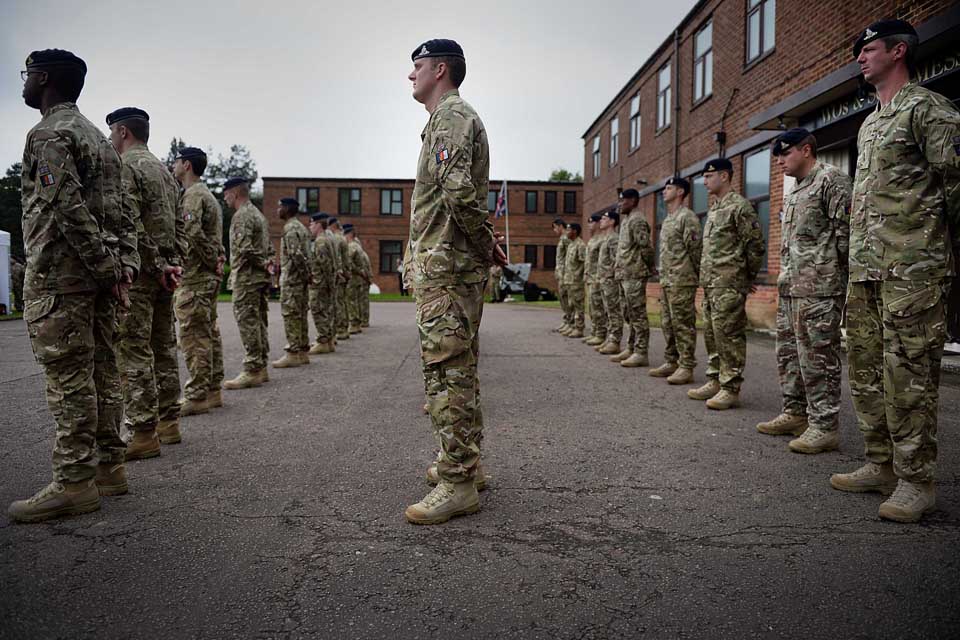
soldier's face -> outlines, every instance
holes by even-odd
[[[176,159],[173,164],[173,168],[172,169],[174,177],[178,180],[182,181],[185,174],[185,170],[184,168],[182,159]]]
[[[320,223],[316,221],[311,221],[309,226],[309,230],[314,237],[315,237],[319,234],[321,227]]]
[[[663,198],[664,202],[668,203],[672,203],[677,200],[682,199],[683,191],[682,189],[674,185],[667,185],[664,189]]]
[[[899,43],[888,50],[884,41],[876,41],[867,44],[863,47],[857,60],[866,81],[872,84],[888,76],[890,72],[904,57],[907,48],[905,44]]]
[[[414,68],[408,77],[412,84],[412,92],[414,99],[421,103],[426,102],[427,97],[430,95],[437,82],[434,65],[432,59],[428,58],[423,58],[418,60],[414,61]]]
[[[790,177],[799,177],[806,162],[803,149],[810,149],[806,145],[802,148],[794,146],[779,155],[775,156],[777,165],[783,170],[784,174]]]
[[[587,224],[588,224],[588,229],[591,233],[595,230],[596,226],[597,223],[592,220],[589,220]]]
[[[719,193],[722,189],[726,181],[726,172],[720,171],[711,171],[703,173],[704,184],[707,189],[708,193],[713,194]]]
[[[236,201],[236,189],[230,189],[223,192],[224,200],[229,207],[233,208]]]
[[[37,109],[41,108],[41,98],[45,81],[47,77],[46,72],[38,71],[30,71],[24,83],[22,94],[25,104],[29,107]]]
[[[602,216],[599,222],[599,227],[601,231],[606,230],[610,228],[612,224],[612,220],[606,216]]]

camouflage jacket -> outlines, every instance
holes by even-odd
[[[781,228],[782,235],[778,289],[780,295],[798,297],[826,297],[844,295],[847,284],[849,236],[849,219],[852,183],[849,177],[835,167],[817,162],[810,173],[796,184],[793,190],[785,199]]]
[[[142,274],[155,278],[167,266],[180,266],[181,256],[187,250],[183,219],[178,213],[179,187],[173,176],[164,164],[150,152],[146,145],[138,144],[124,152],[121,158],[123,164],[121,175],[124,193],[124,206],[128,208],[137,230],[137,240]]]
[[[889,103],[870,114],[860,128],[858,139],[858,159],[853,191],[850,225],[850,281],[888,280],[936,281],[955,274],[953,248],[960,239],[960,114],[947,98],[911,82],[904,86]]]
[[[123,266],[139,273],[139,259],[135,224],[122,203],[121,161],[119,155],[97,127],[81,114],[74,103],[61,103],[49,109],[27,135],[23,156],[21,184],[22,224],[26,258],[25,299],[64,293],[86,292],[111,287],[117,282]]]
[[[615,270],[617,251],[619,244],[619,228],[608,231],[605,235],[601,236],[597,265],[597,282],[612,281],[616,279],[615,274]]]
[[[584,284],[584,279],[586,256],[586,243],[579,237],[569,242],[566,252],[563,279],[565,285],[582,287]]]
[[[328,229],[325,232],[331,242],[335,268],[334,277],[335,284],[340,285],[346,282],[347,276],[346,268],[347,260],[347,250],[346,241],[340,233]]]
[[[365,255],[358,241],[354,240],[347,243],[348,259],[348,268],[349,280],[354,283],[358,281],[366,278],[366,272]]]
[[[216,273],[218,259],[224,252],[222,237],[222,210],[218,201],[202,181],[198,181],[183,192],[180,203],[180,215],[183,221],[186,241],[186,247],[182,260],[184,285],[201,284],[221,279]]]
[[[696,214],[684,205],[668,214],[661,224],[659,254],[660,259],[659,274],[661,286],[698,286],[703,239],[700,222]]]
[[[281,285],[302,285],[310,279],[310,262],[311,240],[309,232],[295,215],[287,221],[283,228],[280,244],[280,279]]]
[[[703,244],[700,271],[700,283],[703,288],[726,287],[747,291],[761,269],[764,252],[764,240],[757,216],[751,204],[738,193],[730,191],[710,207],[706,224],[703,233]]]
[[[651,239],[650,226],[641,212],[636,210],[621,220],[615,271],[617,280],[649,278],[654,272],[655,260],[655,254]]]
[[[366,282],[371,282],[373,277],[372,264],[369,256],[363,248],[362,243],[356,239],[355,241],[359,249],[360,255],[363,265],[363,277]]]
[[[230,235],[231,269],[230,277],[232,289],[238,286],[258,286],[268,284],[271,280],[266,264],[274,255],[273,245],[270,241],[267,222],[263,215],[251,202],[247,200],[234,214],[231,222]]]
[[[408,252],[405,258],[404,282],[418,290],[425,287],[484,282],[487,278],[495,240],[486,205],[489,182],[489,147],[484,125],[472,107],[462,99],[455,90],[443,95],[421,135],[423,141],[412,199]]]
[[[325,289],[331,288],[335,285],[338,269],[339,253],[331,231],[321,231],[314,239],[310,256],[310,267],[313,283],[317,287]]]
[[[566,257],[566,252],[570,242],[566,235],[564,233],[559,239],[556,251],[555,276],[558,284],[562,283]]]
[[[586,284],[592,284],[598,282],[597,274],[599,253],[601,248],[602,236],[598,233],[594,233],[586,244],[586,256],[584,270],[584,280]]]

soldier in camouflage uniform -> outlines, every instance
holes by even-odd
[[[714,198],[704,230],[699,282],[704,290],[703,307],[705,326],[704,336],[709,360],[706,373],[707,381],[702,387],[688,391],[688,397],[706,402],[708,409],[724,410],[739,406],[739,393],[746,356],[746,298],[761,267],[764,251],[763,236],[756,213],[750,203],[732,189],[733,167],[729,160],[721,158],[706,163],[703,174],[706,188]]]
[[[598,226],[600,215],[594,214],[588,220],[588,229],[590,233],[590,237],[587,243],[584,271],[584,280],[587,292],[591,324],[591,333],[583,342],[591,346],[599,346],[605,342],[607,330],[602,294],[599,283],[598,272],[598,261],[602,239]]]
[[[34,522],[59,516],[94,511],[100,508],[100,495],[117,495],[128,491],[123,463],[125,446],[119,434],[123,405],[122,387],[114,349],[115,310],[139,272],[135,225],[122,205],[121,161],[118,154],[95,126],[80,113],[75,103],[83,88],[87,65],[72,53],[58,49],[32,52],[26,61],[23,95],[26,105],[42,112],[42,119],[27,134],[22,163],[22,209],[26,263],[24,318],[35,356],[45,374],[47,402],[56,425],[52,481],[29,499],[14,501],[7,511],[13,521]]]
[[[201,178],[207,166],[207,156],[201,149],[194,147],[183,147],[174,161],[173,174],[184,189],[180,197],[179,210],[184,226],[186,249],[182,259],[183,271],[181,285],[176,291],[174,308],[180,327],[180,348],[183,353],[189,377],[183,388],[184,398],[180,412],[181,416],[207,413],[210,409],[222,406],[221,387],[224,378],[221,334],[218,327],[217,301],[222,278],[225,254],[222,239],[222,210],[220,204]]]
[[[663,200],[667,210],[667,215],[662,224],[660,234],[661,327],[666,344],[664,364],[648,372],[652,377],[666,377],[668,383],[676,385],[693,383],[693,371],[696,366],[696,317],[695,300],[699,277],[702,246],[702,236],[700,223],[695,213],[684,205],[684,200],[690,192],[689,182],[680,177],[671,177],[666,181],[663,193]]]
[[[25,268],[22,262],[15,258],[11,262],[10,268],[12,289],[14,300],[13,306],[16,311],[22,312],[24,309],[23,290],[25,277]]]
[[[851,180],[837,168],[816,161],[816,139],[805,129],[792,129],[777,137],[771,151],[785,175],[796,178],[797,183],[784,202],[781,229],[780,273],[778,278],[777,359],[784,409],[777,418],[757,425],[759,432],[775,435],[792,433],[801,436],[788,444],[792,451],[813,454],[836,449],[839,443],[838,424],[842,370],[840,325],[844,291],[847,285]]]
[[[348,304],[349,289],[348,284],[350,276],[350,260],[347,242],[343,236],[342,228],[337,218],[331,217],[328,221],[328,230],[336,247],[338,272],[337,278],[335,308],[336,312],[336,339],[346,340],[350,338]]]
[[[263,215],[249,199],[249,182],[244,178],[231,178],[224,184],[224,196],[228,205],[235,210],[231,223],[230,232],[231,288],[233,292],[233,308],[245,354],[242,372],[235,378],[224,383],[225,389],[242,389],[261,385],[269,379],[266,367],[269,354],[269,345],[267,329],[268,297],[274,250],[269,238],[267,221]]]
[[[348,270],[349,275],[347,287],[347,310],[349,322],[348,329],[350,334],[357,334],[362,332],[361,323],[361,299],[364,293],[365,268],[361,249],[355,240],[353,224],[343,225],[343,236],[347,243]]]
[[[648,354],[650,329],[646,303],[646,283],[655,270],[655,254],[651,239],[650,227],[642,212],[638,211],[639,193],[634,189],[627,189],[621,193],[620,206],[621,221],[615,273],[621,287],[624,315],[629,327],[628,339],[623,351],[609,358],[624,367],[643,367],[649,364]]]
[[[373,277],[372,263],[368,254],[363,248],[359,237],[355,235],[356,242],[360,250],[360,254],[363,264],[363,276],[364,286],[360,296],[360,312],[361,328],[365,328],[369,327],[370,317],[370,297],[369,292]]]
[[[623,318],[620,285],[617,281],[615,272],[617,249],[619,245],[619,230],[620,218],[618,212],[607,212],[602,215],[598,225],[602,235],[597,260],[597,278],[602,297],[607,331],[605,342],[594,348],[602,355],[614,355],[620,353],[620,347],[623,331]]]
[[[311,276],[309,290],[309,303],[317,333],[317,341],[309,351],[309,355],[318,355],[335,351],[336,328],[336,282],[338,271],[339,253],[333,239],[333,234],[327,228],[328,214],[320,212],[313,215],[310,230],[314,237],[310,260]]]
[[[851,473],[832,476],[833,488],[856,492],[897,490],[879,509],[880,518],[913,523],[934,508],[940,366],[946,332],[946,293],[956,270],[954,251],[960,239],[960,115],[949,99],[919,86],[909,77],[918,39],[913,28],[906,21],[894,20],[872,24],[857,40],[854,51],[866,81],[875,87],[879,103],[860,128],[858,140],[859,157],[853,186],[846,324],[851,393],[866,447],[867,464]]]
[[[557,218],[553,221],[552,228],[559,238],[555,258],[555,277],[557,285],[558,297],[563,315],[563,321],[561,325],[553,330],[562,334],[572,328],[572,318],[569,311],[569,306],[565,287],[563,283],[563,274],[565,266],[566,252],[569,242],[567,235],[567,226],[562,219]]]
[[[283,198],[278,202],[277,215],[284,223],[280,246],[280,269],[281,309],[287,342],[284,356],[271,364],[276,368],[289,368],[309,364],[308,350],[309,346],[308,308],[309,302],[308,286],[311,275],[310,262],[311,238],[309,233],[297,216],[301,204],[294,198]]]
[[[492,302],[497,303],[501,301],[502,292],[501,288],[502,268],[497,265],[495,265],[490,268],[490,293]]]
[[[179,442],[180,389],[173,307],[173,293],[179,284],[181,274],[180,255],[185,252],[184,222],[178,214],[179,187],[167,167],[148,150],[149,116],[145,111],[135,108],[121,108],[106,116],[111,142],[121,155],[124,202],[136,224],[141,268],[140,276],[130,291],[130,308],[120,312],[117,335],[119,366],[125,380],[124,394],[126,422],[134,437],[128,444],[125,457],[127,461],[156,457],[161,454],[160,443],[174,444]]]
[[[574,338],[582,338],[585,325],[584,309],[585,301],[585,293],[584,272],[586,257],[586,246],[581,237],[582,226],[576,223],[572,223],[568,226],[567,237],[569,241],[566,251],[566,256],[563,274],[563,283],[567,293],[568,306],[573,324],[571,330],[564,332],[567,337]]]
[[[404,511],[408,522],[431,525],[480,510],[476,484],[483,481],[480,466],[483,423],[477,369],[479,354],[478,333],[490,264],[507,264],[487,214],[486,196],[489,185],[489,151],[485,127],[472,107],[461,98],[457,90],[467,71],[461,47],[451,40],[432,40],[416,48],[413,53],[414,69],[410,75],[415,99],[424,104],[431,115],[422,133],[423,142],[412,200],[410,239],[405,258],[404,278],[415,290],[424,377],[432,426],[441,446],[439,457],[428,469],[428,477],[438,484],[425,498]]]

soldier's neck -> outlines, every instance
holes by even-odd
[[[667,203],[666,207],[669,214],[676,212],[682,205],[682,201],[676,200],[670,203]]]
[[[731,185],[727,184],[722,187],[715,193],[713,195],[716,200],[720,200],[724,198],[728,194],[729,194],[732,189]]]
[[[881,109],[889,104],[897,94],[910,80],[909,72],[905,66],[900,66],[891,71],[888,77],[878,81],[874,86]]]
[[[184,189],[185,190],[191,187],[196,183],[200,182],[200,178],[192,173],[187,173],[189,174],[185,174],[181,182]]]
[[[43,115],[45,115],[53,108],[62,104],[71,102],[56,94],[46,93],[41,98],[40,110]]]

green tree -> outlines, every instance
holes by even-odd
[[[0,229],[11,234],[11,255],[21,260],[25,259],[25,253],[23,241],[21,200],[21,163],[17,162],[7,169],[4,177],[0,178]]]
[[[582,182],[583,178],[579,172],[575,174],[571,173],[570,171],[563,168],[557,168],[552,171],[549,180],[555,182]]]

